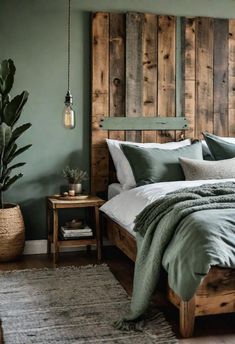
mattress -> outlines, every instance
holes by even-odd
[[[154,201],[160,198],[165,196],[168,192],[172,192],[179,189],[184,188],[203,185],[204,184],[210,184],[218,182],[222,183],[223,182],[231,181],[235,182],[235,179],[221,179],[214,180],[184,181],[165,182],[150,184],[142,186],[129,190],[121,191],[112,198],[107,201],[100,209],[110,218],[117,223],[135,237],[135,232],[133,231],[134,225],[134,221],[136,217],[146,206],[150,204]],[[114,192],[114,188],[112,187],[112,188]]]
[[[123,192],[123,190],[121,184],[117,183],[113,183],[109,185],[108,188],[108,200],[109,200],[116,196],[122,192]]]

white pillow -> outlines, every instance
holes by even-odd
[[[130,165],[122,150],[120,145],[122,144],[135,145],[139,147],[148,148],[176,149],[180,147],[183,147],[191,144],[191,140],[189,139],[177,142],[170,142],[162,144],[160,143],[140,143],[114,140],[110,139],[105,139],[108,145],[109,151],[112,157],[116,171],[118,180],[122,186],[123,189],[129,189],[135,187],[136,185],[135,179]]]

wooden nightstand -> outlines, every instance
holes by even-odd
[[[97,249],[97,256],[98,260],[101,260],[101,234],[99,212],[99,208],[105,201],[95,196],[89,196],[88,198],[81,200],[62,200],[54,198],[52,196],[47,198],[47,230],[48,234],[47,249],[47,253],[50,254],[51,252],[51,245],[53,242],[54,246],[53,260],[56,265],[58,261],[60,247],[75,247],[88,246],[95,245]],[[59,209],[74,209],[76,208],[93,208],[94,212],[93,212],[95,227],[93,230],[94,234],[94,238],[81,239],[71,240],[59,240],[59,234],[58,213]]]

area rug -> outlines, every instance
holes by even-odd
[[[75,267],[69,267],[54,269],[37,269],[0,273],[0,317],[2,324],[4,344],[72,344],[95,343],[145,344],[156,343],[160,344],[178,343],[171,329],[162,314],[157,314],[156,319],[148,323],[142,332],[132,332],[119,331],[112,326],[112,322],[117,319],[128,309],[130,300],[125,291],[114,277],[106,265]]]

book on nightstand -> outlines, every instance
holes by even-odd
[[[61,230],[60,230],[62,238],[63,239],[67,240],[70,239],[77,239],[87,237],[92,237],[93,235],[92,229],[88,226],[86,225],[82,228],[76,229],[67,227],[65,226],[61,226]]]

